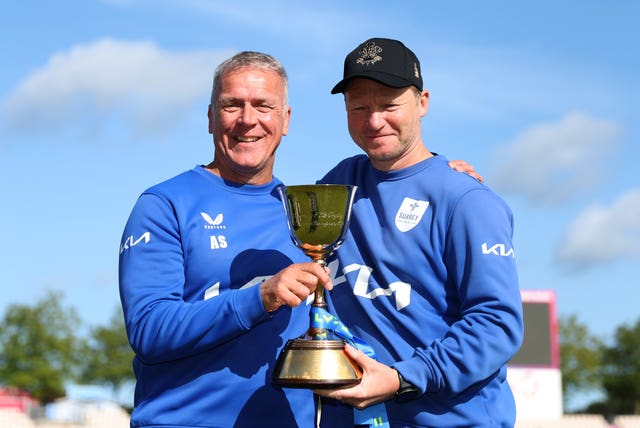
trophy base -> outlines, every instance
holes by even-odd
[[[345,340],[324,340],[297,339],[288,341],[278,358],[272,380],[272,384],[283,387],[315,389],[330,389],[348,387],[358,384],[362,377],[362,370],[344,351]]]

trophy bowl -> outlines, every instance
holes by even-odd
[[[329,184],[284,186],[279,188],[292,241],[316,263],[326,267],[326,258],[334,252],[343,242],[348,229],[356,186]],[[313,321],[305,335],[299,339],[288,340],[278,358],[271,382],[278,386],[308,389],[346,387],[359,383],[362,377],[362,369],[344,353],[345,341],[324,328],[313,327]],[[326,308],[323,286],[318,286],[315,291],[312,307]]]

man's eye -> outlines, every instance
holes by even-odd
[[[274,107],[270,105],[262,104],[264,105],[258,105],[256,108],[259,112],[264,113],[268,113],[275,109],[274,108]]]
[[[222,108],[223,111],[229,113],[236,112],[240,110],[240,106],[230,104],[228,105],[223,105]]]

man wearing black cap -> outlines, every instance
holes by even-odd
[[[380,426],[451,427],[507,427],[515,424],[515,403],[506,378],[506,363],[520,347],[523,335],[522,308],[512,241],[512,213],[504,201],[487,187],[467,175],[454,173],[443,156],[429,152],[421,139],[421,119],[427,112],[429,94],[424,88],[419,60],[411,50],[395,39],[371,38],[356,48],[345,58],[343,79],[330,92],[344,94],[349,132],[355,143],[366,153],[341,161],[321,182],[358,185],[348,236],[330,266],[335,277],[329,307],[353,333],[369,344],[375,353],[374,359],[347,345],[346,351],[365,370],[361,383],[349,389],[315,391],[334,400],[322,399],[322,425],[329,427],[352,426],[363,423],[361,411],[377,406],[370,424]]]

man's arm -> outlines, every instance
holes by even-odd
[[[519,349],[523,335],[522,305],[512,242],[513,225],[511,211],[499,197],[486,188],[478,188],[465,194],[454,211],[447,231],[445,261],[449,275],[450,286],[455,287],[459,300],[460,319],[452,324],[444,335],[423,348],[416,348],[414,354],[410,359],[392,364],[407,380],[424,392],[452,395],[457,394],[495,374]]]
[[[136,203],[124,232],[119,262],[120,292],[129,340],[134,351],[141,360],[150,364],[191,356],[238,337],[269,318],[269,312],[275,311],[282,305],[295,306],[304,301],[315,289],[319,281],[327,286],[331,286],[328,274],[316,263],[301,263],[287,267],[258,286],[228,290],[212,299],[192,301],[185,301],[185,262],[178,224],[174,214],[168,203],[155,195],[144,194]]]
[[[493,375],[513,356],[521,344],[523,333],[522,307],[511,241],[512,224],[510,211],[499,198],[486,189],[478,189],[465,195],[463,204],[455,212],[451,223],[447,247],[452,251],[444,256],[461,301],[460,320],[452,324],[444,336],[434,339],[428,346],[416,348],[412,357],[388,367],[354,350],[348,350],[349,354],[363,369],[363,377],[360,384],[348,389],[314,391],[320,395],[338,399],[353,406],[360,408],[393,398],[400,387],[397,372],[418,390],[416,395],[427,392],[452,396]]]

